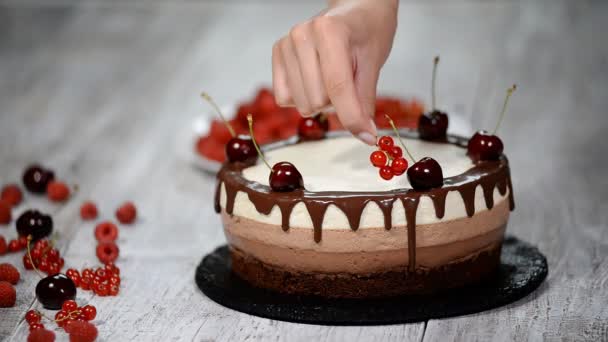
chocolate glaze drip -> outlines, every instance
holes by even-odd
[[[312,221],[314,230],[314,240],[318,243],[322,238],[322,225],[325,213],[329,205],[334,205],[346,215],[351,229],[355,231],[359,228],[362,211],[369,202],[375,202],[383,212],[385,229],[392,229],[392,211],[394,203],[397,199],[401,200],[405,210],[408,234],[409,269],[414,271],[416,262],[416,215],[421,196],[428,196],[432,200],[437,218],[444,218],[447,193],[451,191],[458,191],[462,198],[468,217],[473,216],[475,211],[475,192],[477,187],[482,186],[486,207],[491,210],[494,206],[493,195],[494,189],[498,188],[500,194],[504,196],[508,188],[510,209],[514,210],[514,204],[512,187],[507,159],[503,156],[497,161],[480,162],[464,173],[451,177],[445,178],[443,187],[421,192],[410,189],[401,189],[379,192],[359,192],[331,191],[313,192],[306,190],[298,190],[291,192],[273,192],[268,186],[245,179],[242,175],[242,169],[248,166],[240,163],[234,164],[226,163],[219,172],[214,205],[216,212],[221,212],[220,198],[221,186],[224,185],[227,199],[225,209],[227,214],[232,215],[237,192],[245,192],[258,212],[268,216],[275,205],[279,207],[282,217],[282,228],[285,232],[289,229],[291,212],[297,203],[304,202]],[[467,139],[450,135],[446,142],[466,149]],[[292,140],[281,144],[273,144],[274,148],[296,143]]]

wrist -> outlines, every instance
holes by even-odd
[[[328,0],[328,5],[329,7],[333,7],[344,4],[349,3],[357,3],[370,2],[370,1],[374,3],[374,5],[385,5],[390,7],[397,11],[399,3],[399,0]]]

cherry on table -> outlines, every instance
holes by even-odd
[[[418,128],[419,135],[421,139],[426,140],[437,140],[444,139],[447,134],[447,130],[449,122],[448,115],[444,112],[433,110],[432,112],[421,115],[419,119]]]
[[[53,221],[51,217],[42,213],[37,210],[28,210],[19,216],[16,223],[16,227],[18,234],[22,237],[32,236],[32,240],[38,240],[47,236],[50,235],[53,229]]]
[[[298,134],[301,140],[307,141],[312,140],[319,140],[324,138],[326,134],[329,129],[329,122],[327,118],[324,114],[318,114],[317,116],[311,117],[302,118],[299,123],[298,128]]]
[[[499,137],[484,130],[480,130],[473,135],[469,141],[467,148],[469,157],[475,162],[480,161],[498,160],[503,153],[504,145]]]
[[[47,187],[48,183],[54,179],[54,172],[50,170],[44,168],[39,165],[35,164],[27,168],[24,173],[22,179],[25,186],[28,191],[41,194],[46,192]]]
[[[62,273],[58,273],[41,279],[38,283],[35,290],[37,299],[46,309],[57,310],[61,309],[63,303],[67,300],[74,300],[76,296],[76,287],[72,280]]]
[[[429,157],[425,157],[412,165],[407,171],[407,177],[414,190],[426,190],[443,186],[443,173],[440,164],[434,159]]]
[[[230,139],[226,146],[226,155],[229,162],[233,162],[254,163],[257,159],[257,153],[251,137],[243,135],[239,135]]]
[[[303,179],[301,174],[293,164],[284,161],[275,164],[272,168],[269,178],[269,182],[270,186],[273,191],[282,192],[287,192],[303,188]]]

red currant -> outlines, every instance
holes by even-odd
[[[72,300],[66,300],[62,305],[62,310],[67,312],[71,312],[76,310],[78,307],[76,301]]]
[[[89,268],[85,268],[82,272],[82,277],[92,278],[94,276],[94,272],[93,270]]]
[[[403,152],[401,148],[398,146],[393,146],[390,151],[389,154],[390,152],[391,157],[396,158],[402,157],[403,156]]]
[[[115,285],[110,285],[108,291],[108,295],[113,296],[117,296],[119,292],[119,286]]]
[[[61,309],[55,316],[55,320],[56,324],[60,327],[62,327],[65,325],[66,321],[69,316],[68,312],[65,311],[65,309]]]
[[[21,249],[19,241],[15,239],[11,239],[8,245],[8,250],[11,252],[16,252],[20,250]]]
[[[23,257],[23,264],[25,268],[25,269],[29,270],[33,270],[34,268],[34,264],[33,266],[32,261],[30,258],[26,253]]]
[[[378,147],[382,150],[388,152],[390,152],[393,146],[394,146],[394,142],[391,136],[383,136],[379,139],[378,143]]]
[[[119,276],[120,274],[120,269],[112,262],[107,262],[104,267],[106,271],[110,274],[115,274],[113,275]]]
[[[380,168],[379,173],[382,179],[388,180],[392,179],[394,175],[392,170],[390,167],[386,166]]]
[[[95,293],[100,296],[107,296],[109,292],[108,286],[104,283],[99,283],[94,289]]]
[[[370,156],[370,160],[373,166],[378,167],[382,167],[386,165],[388,159],[386,153],[382,151],[374,151]]]
[[[88,321],[94,320],[96,316],[96,309],[94,306],[90,305],[85,305],[81,310],[83,318]]]
[[[34,324],[30,324],[30,332],[38,329],[44,329],[44,325],[41,323],[32,323]]]
[[[408,163],[406,159],[405,159],[401,157],[394,159],[391,164],[391,168],[394,174],[397,175],[401,175],[406,171],[408,167]]]
[[[98,277],[102,280],[106,280],[108,278],[108,274],[105,269],[106,268],[100,267],[96,269],[95,274]]]
[[[39,312],[35,310],[30,310],[26,313],[25,318],[26,322],[27,321],[29,325],[31,325],[35,323],[40,323],[41,321],[41,316]]]

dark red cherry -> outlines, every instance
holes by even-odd
[[[19,216],[16,222],[16,228],[19,235],[23,237],[32,236],[32,240],[38,240],[50,235],[53,229],[53,221],[51,217],[36,210],[27,210]]]
[[[61,273],[58,273],[42,279],[38,282],[35,290],[37,299],[46,309],[57,310],[61,309],[63,303],[67,300],[74,300],[76,296],[76,287],[73,281],[65,275]]]
[[[230,139],[226,146],[226,154],[227,158],[230,162],[234,162],[253,163],[257,160],[257,153],[253,142],[249,136],[239,135],[238,137],[234,137]]]
[[[481,129],[472,136],[468,143],[468,156],[475,162],[479,161],[498,160],[502,154],[504,147],[502,141],[498,136],[491,134]]]
[[[38,165],[33,165],[28,167],[24,173],[22,178],[24,185],[28,191],[35,193],[45,193],[48,183],[54,179],[54,173]]]
[[[329,129],[329,122],[324,114],[320,114],[313,117],[302,118],[299,123],[298,130],[298,134],[301,140],[319,140],[325,137],[326,133]]]
[[[418,126],[418,130],[420,138],[426,140],[438,140],[443,139],[446,137],[449,120],[447,114],[437,110],[435,110],[429,113],[426,113],[420,116]]]
[[[429,157],[425,157],[412,165],[407,171],[407,177],[414,190],[426,190],[443,186],[443,175],[441,167],[437,161]]]
[[[300,173],[292,163],[286,162],[279,162],[274,165],[270,174],[269,178],[269,182],[270,186],[273,191],[282,192],[289,192],[294,190],[304,188],[302,175]]]

